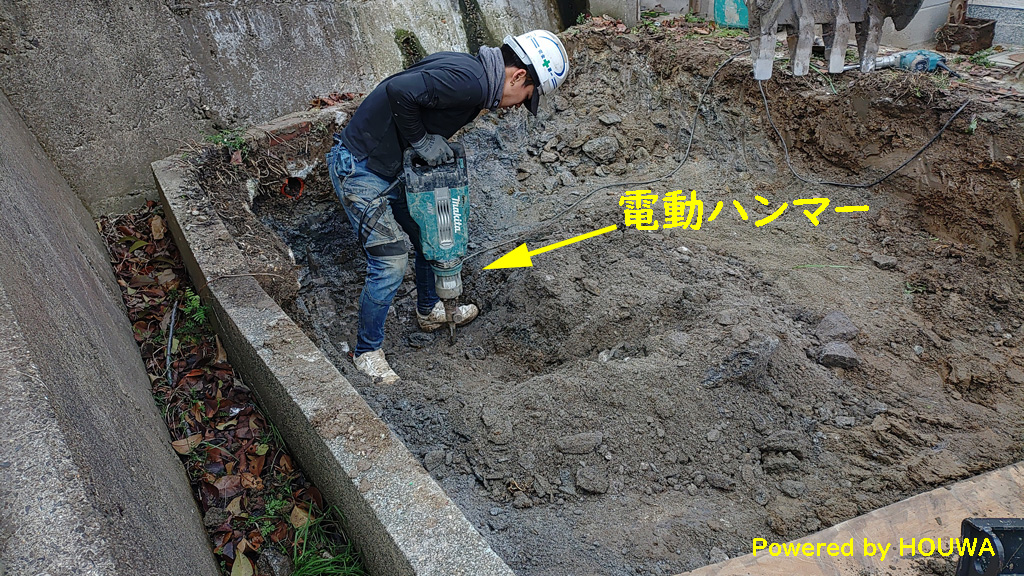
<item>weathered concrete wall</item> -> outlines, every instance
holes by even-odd
[[[622,20],[625,25],[630,27],[636,25],[639,20],[640,6],[641,3],[636,0],[589,0],[588,3],[590,12],[594,15],[608,15]]]
[[[217,575],[218,571],[181,465],[170,447],[168,436],[149,391],[149,381],[123,310],[105,250],[89,216],[6,99],[0,95],[0,266],[0,427],[4,432],[0,442],[0,558],[8,574]]]
[[[973,18],[990,19],[996,20],[993,40],[994,44],[1008,44],[1014,46],[1024,45],[1024,0],[974,0],[968,4],[968,16]]]
[[[506,35],[516,35],[533,29],[542,28],[554,31],[560,30],[560,16],[554,0],[537,0],[526,2],[518,0],[479,0],[480,8],[487,26],[496,40],[500,42]]]
[[[140,202],[143,196],[155,197],[148,165],[222,127],[261,122],[304,107],[310,98],[336,90],[366,92],[379,80],[401,68],[401,56],[393,39],[396,28],[413,31],[427,51],[466,50],[466,34],[457,0],[245,0],[223,1],[177,0],[56,0],[52,2],[5,0],[0,3],[0,86],[92,214],[118,211]],[[559,21],[553,0],[469,0],[465,5],[477,5],[494,37],[541,27],[556,29]]]

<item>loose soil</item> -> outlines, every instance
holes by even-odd
[[[638,36],[595,20],[564,35],[573,63],[573,77],[533,120],[523,112],[484,115],[459,136],[471,155],[472,241],[463,300],[479,304],[481,318],[459,330],[455,341],[416,329],[412,276],[407,276],[388,318],[385,351],[402,380],[390,387],[373,384],[355,370],[347,354],[354,337],[364,261],[322,166],[307,179],[303,197],[289,200],[265,185],[252,202],[248,225],[272,228],[292,251],[300,288],[278,299],[380,414],[517,574],[673,574],[748,552],[753,537],[796,538],[901,499],[1021,459],[1024,422],[1021,247],[1024,117],[1019,101],[971,102],[927,152],[885,182],[867,190],[805,184],[791,176],[745,58],[724,67],[702,105],[690,160],[662,181],[599,191],[573,210],[561,211],[602,184],[656,179],[673,172],[683,155],[698,96],[719,63],[747,47],[742,38],[707,36],[678,21]],[[973,92],[936,77],[888,71],[834,77],[836,95],[820,75],[796,78],[779,69],[766,87],[768,103],[800,173],[816,179],[867,183],[891,170],[923,146]],[[624,227],[620,194],[635,189],[695,191],[705,208],[701,228],[646,231]],[[620,230],[535,257],[533,268],[483,272],[482,267],[524,240],[532,249],[615,223]],[[829,334],[823,317],[840,311],[856,326],[855,332]],[[794,199],[829,198],[815,227]],[[827,367],[817,360],[844,338],[850,348]],[[833,207],[870,205],[868,212],[835,213]],[[788,208],[773,222],[755,226],[785,203]],[[725,206],[713,222],[706,221],[719,201]],[[745,207],[750,219],[741,220],[733,200]]]

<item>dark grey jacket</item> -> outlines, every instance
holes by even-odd
[[[486,105],[488,90],[484,67],[477,56],[454,52],[440,52],[427,57],[412,67],[389,77],[380,83],[363,101],[341,134],[342,141],[358,162],[367,158],[367,168],[387,179],[394,179],[401,170],[403,150],[429,133],[449,138],[461,128],[473,120]]]

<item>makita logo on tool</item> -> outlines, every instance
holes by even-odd
[[[454,233],[460,233],[462,226],[462,221],[461,214],[459,208],[459,204],[458,200],[453,200],[452,202],[454,221]]]

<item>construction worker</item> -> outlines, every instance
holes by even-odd
[[[536,116],[540,95],[552,93],[568,77],[569,65],[565,50],[557,36],[546,30],[536,30],[517,36],[507,36],[500,48],[482,47],[477,55],[444,51],[428,56],[410,68],[385,79],[362,102],[326,157],[332,183],[367,257],[367,274],[361,296],[354,364],[361,372],[390,384],[400,379],[389,365],[382,349],[386,314],[403,279],[409,252],[401,232],[408,234],[416,254],[417,319],[421,330],[432,331],[448,323],[445,307],[436,294],[433,271],[422,255],[418,226],[410,216],[400,175],[404,150],[411,146],[431,167],[452,160],[454,155],[446,140],[475,118],[484,109],[525,107]],[[475,304],[458,305],[451,320],[458,326],[473,320],[480,312]]]

